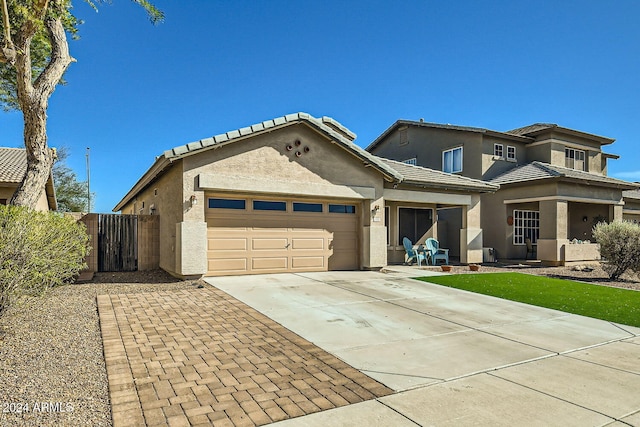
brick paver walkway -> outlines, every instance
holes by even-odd
[[[261,425],[391,394],[391,390],[220,290],[207,286],[185,290],[135,294],[99,295],[98,301],[114,426],[154,425],[185,426],[193,425],[246,426]]]

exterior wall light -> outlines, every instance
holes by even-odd
[[[190,200],[191,207],[192,206],[197,205],[197,197],[194,193],[194,195],[191,195],[189,200]]]

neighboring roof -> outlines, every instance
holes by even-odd
[[[0,147],[0,183],[4,183],[19,184],[24,177],[27,169],[27,158],[26,149],[22,148],[12,148]],[[47,198],[50,209],[57,210],[57,203],[52,175],[50,175],[47,181],[45,188]]]
[[[623,197],[636,200],[640,200],[640,192],[639,188],[634,190],[627,190],[622,192]],[[639,186],[640,186],[640,183],[635,183]]]
[[[27,167],[27,157],[25,149],[15,148],[0,148],[0,182],[15,183],[20,183],[25,175]]]
[[[134,197],[174,162],[183,158],[189,156],[224,145],[242,140],[255,135],[272,131],[279,128],[299,123],[304,123],[318,131],[341,147],[380,172],[390,181],[401,181],[402,177],[399,173],[384,163],[377,157],[369,153],[352,142],[356,135],[331,117],[316,118],[306,113],[300,112],[280,117],[183,145],[167,150],[159,156],[151,167],[138,181],[118,204],[114,207],[113,211],[119,211]]]
[[[410,126],[431,128],[478,133],[486,134],[492,136],[523,142],[533,142],[534,140],[530,137],[495,131],[489,129],[454,125],[448,124],[440,124],[421,121],[402,120],[398,120],[387,129],[366,148],[367,151],[371,151],[392,133],[397,129],[404,126]]]
[[[537,180],[556,178],[574,180],[628,189],[638,188],[640,184],[633,183],[605,176],[567,168],[535,161],[534,162],[516,167],[490,180],[489,182],[501,185],[519,183]]]
[[[615,139],[610,138],[589,133],[559,126],[557,124],[547,123],[538,123],[508,131],[506,133],[514,135],[523,136],[534,137],[542,133],[550,130],[554,130],[559,132],[576,136],[597,141],[602,145],[607,145],[613,143]]]
[[[499,185],[458,175],[451,174],[432,169],[400,162],[384,158],[378,158],[403,176],[402,183],[427,186],[431,188],[456,189],[458,190],[486,192],[494,192],[499,189]]]

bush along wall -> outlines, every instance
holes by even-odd
[[[90,248],[88,244],[89,239],[84,225],[60,214],[51,212],[39,212],[23,207],[8,206],[0,205],[0,317],[17,298],[24,296],[35,296],[43,294],[49,288],[69,282],[85,267],[84,259]]]
[[[612,280],[618,280],[623,273],[628,270],[640,272],[640,225],[632,223],[628,221],[615,221],[611,223],[600,222],[593,227],[593,235],[595,239],[600,246],[600,254],[604,259],[603,268],[609,275]]]

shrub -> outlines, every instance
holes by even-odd
[[[627,221],[615,221],[609,224],[602,222],[597,224],[593,229],[593,236],[600,246],[600,251],[601,255],[606,261],[603,265],[603,269],[607,272],[612,280],[618,280],[621,275],[627,270],[640,271],[640,226]]]
[[[15,299],[23,295],[40,295],[51,287],[65,283],[78,274],[81,269],[85,268],[84,259],[88,251],[88,236],[84,225],[71,218],[48,212],[38,212],[22,207],[0,205],[0,316]]]

